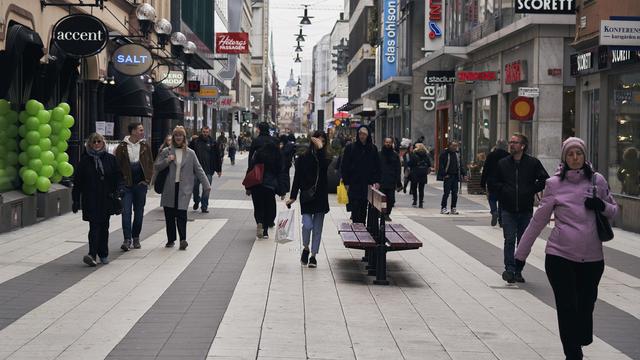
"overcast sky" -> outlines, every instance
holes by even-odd
[[[311,59],[314,45],[318,43],[322,37],[330,32],[344,6],[344,0],[304,0],[300,1],[290,0],[270,0],[270,24],[274,42],[274,55],[276,70],[281,88],[289,78],[290,69],[293,67],[296,81],[301,71],[301,63],[294,63],[295,54],[294,49],[296,43],[294,34],[298,34],[300,18],[303,14],[302,4],[309,4],[308,16],[314,16],[311,20],[312,24],[303,26],[303,34],[307,35],[306,41],[301,43],[305,52],[301,53],[302,59]]]

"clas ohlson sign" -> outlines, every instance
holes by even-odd
[[[392,76],[396,76],[397,72],[396,66],[397,60],[397,12],[398,0],[384,0],[383,36],[382,72],[381,80],[385,80]]]

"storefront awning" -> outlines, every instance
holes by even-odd
[[[174,92],[163,85],[157,85],[153,94],[153,119],[166,119],[183,120],[184,118],[183,103]]]
[[[12,83],[22,80],[21,89],[15,88],[10,96],[11,100],[19,103],[23,103],[30,98],[30,92],[33,80],[37,73],[36,69],[39,65],[40,58],[44,55],[44,45],[39,35],[30,29],[20,24],[11,24],[8,28],[4,51],[0,52],[0,64],[2,67],[4,75],[0,77],[0,98],[6,98]],[[20,62],[23,64],[21,71],[18,71]]]
[[[337,111],[342,112],[348,112],[358,106],[357,104],[347,103],[338,108]]]
[[[465,62],[469,59],[467,52],[466,47],[456,47],[446,46],[434,52],[427,57],[421,59],[412,64],[412,69],[415,71],[426,65],[428,70],[442,70],[453,69],[458,65]]]
[[[114,70],[116,84],[112,86],[107,86],[104,97],[104,112],[112,114],[126,116],[134,116],[153,117],[152,95],[151,91],[145,82],[138,76],[133,77],[122,75]]]
[[[390,93],[399,93],[400,90],[405,89],[410,89],[412,86],[412,76],[400,76],[398,77],[391,77],[379,83],[375,86],[360,95],[364,98],[368,98],[374,100],[385,100]]]

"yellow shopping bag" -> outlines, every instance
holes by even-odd
[[[337,200],[339,204],[343,204],[344,205],[348,204],[348,197],[347,190],[345,186],[341,180],[340,183],[337,188]]]

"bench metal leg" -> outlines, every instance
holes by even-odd
[[[376,276],[376,271],[375,273],[377,258],[376,253],[376,249],[371,249],[367,250],[367,256],[368,258],[366,268],[368,271],[368,275],[371,276]]]
[[[385,245],[381,245],[383,246],[378,246],[376,253],[377,262],[375,271],[376,279],[372,282],[377,285],[389,285],[389,282],[386,277],[386,252]]]

